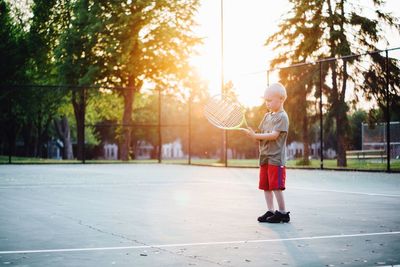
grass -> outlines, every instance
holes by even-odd
[[[366,160],[348,159],[348,167],[344,168],[338,167],[336,165],[336,160],[324,160],[324,168],[333,169],[349,169],[372,170],[386,170],[386,162]],[[23,164],[80,164],[82,161],[74,160],[65,160],[47,159],[24,157],[12,157],[12,163]],[[132,160],[128,161],[112,160],[86,160],[85,163],[107,164],[136,163],[158,163],[158,160],[149,159],[151,160]],[[228,160],[228,167],[258,167],[258,159],[242,159],[238,160]],[[296,160],[289,160],[286,165],[288,168],[320,168],[320,160],[310,160],[310,165],[297,165],[298,161]],[[217,159],[192,159],[190,163],[194,165],[217,166],[225,166]],[[188,164],[188,159],[177,159],[169,160],[162,160],[162,163],[173,164]],[[391,160],[391,170],[400,171],[400,160]],[[8,162],[8,156],[0,156],[0,163],[7,164]]]
[[[83,162],[82,161],[74,159],[75,160],[68,160],[46,159],[41,158],[23,157],[14,157],[14,155],[11,159],[12,164],[13,163],[20,164],[80,164]],[[106,164],[110,164],[133,163],[158,163],[158,160],[132,160],[125,162],[127,161],[115,160],[86,160],[85,163]],[[0,163],[6,164],[10,161],[9,160],[8,156],[1,156],[0,154]]]
[[[324,168],[333,169],[349,169],[372,170],[386,170],[386,161],[380,162],[382,161],[373,161],[352,159],[348,159],[347,163],[348,167],[337,167],[337,163],[336,160],[324,160],[323,163]],[[232,166],[239,167],[254,167],[258,166],[258,159],[247,159],[245,160],[229,160],[228,165],[234,167]],[[310,160],[310,165],[297,165],[298,161],[296,160],[288,160],[286,166],[292,168],[316,168],[316,169],[320,168],[320,160]],[[399,171],[400,169],[400,160],[391,160],[391,169]]]
[[[25,164],[41,164],[39,163],[48,164],[66,164],[81,163],[81,161],[75,160],[65,160],[47,159],[28,157],[17,157],[13,156],[11,157],[11,161],[12,163]],[[9,163],[9,157],[7,156],[1,156],[0,154],[0,163]]]

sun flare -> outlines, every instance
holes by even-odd
[[[281,6],[276,6],[273,13],[269,11],[268,2],[261,0],[252,0],[249,5],[245,5],[240,1],[231,0],[223,2],[223,41],[224,45],[223,50],[223,54],[224,82],[232,81],[236,92],[241,102],[246,106],[251,106],[260,105],[260,97],[267,84],[267,78],[268,60],[272,59],[273,55],[271,50],[263,45],[267,37],[276,31],[277,27],[276,23],[285,8],[284,2]],[[198,47],[198,55],[192,56],[191,61],[192,65],[197,69],[202,78],[208,82],[211,95],[217,94],[221,92],[221,8],[220,1],[203,1],[198,14],[198,20],[199,26],[196,30],[198,35],[203,38],[203,45]]]

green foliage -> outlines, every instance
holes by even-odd
[[[5,118],[0,118],[0,124],[5,124],[12,125],[12,127],[7,127],[9,136],[13,136],[14,139],[8,137],[8,142],[14,143],[17,138],[20,131],[25,144],[25,154],[36,156],[41,154],[41,147],[47,136],[48,129],[55,112],[60,104],[63,97],[63,92],[54,87],[49,90],[41,90],[41,88],[28,87],[8,86],[7,85],[31,83],[40,83],[48,78],[44,71],[50,69],[50,64],[45,59],[48,55],[48,51],[45,44],[44,37],[37,28],[37,22],[40,18],[39,9],[34,9],[35,18],[29,28],[22,24],[11,18],[9,8],[5,1],[0,1],[0,25],[0,38],[3,40],[0,46],[0,56],[2,59],[0,65],[0,83],[6,84],[2,87],[5,97],[0,99],[2,108],[8,108],[2,112]]]
[[[302,159],[296,161],[295,164],[297,166],[307,166],[311,165],[311,163],[309,159],[302,158]]]
[[[156,85],[169,93],[180,92],[187,97],[184,84],[195,85],[190,79],[191,75],[187,59],[200,39],[192,34],[193,21],[194,14],[199,5],[199,0],[183,1],[168,0],[158,1],[133,1],[129,2],[81,0],[68,1],[54,0],[49,1],[34,0],[31,7],[32,16],[22,25],[18,25],[17,21],[11,18],[8,3],[0,1],[1,21],[0,38],[6,41],[1,43],[1,67],[2,82],[12,83],[55,84],[69,85],[71,93],[62,95],[54,94],[55,90],[27,90],[12,97],[15,121],[22,122],[21,127],[28,129],[26,122],[42,120],[38,125],[45,125],[53,117],[67,116],[74,131],[73,138],[78,138],[82,144],[82,133],[84,119],[87,125],[93,125],[100,121],[113,121],[122,123],[123,110],[133,105],[133,100],[124,103],[118,95],[124,96],[132,90],[117,90],[108,94],[101,90],[87,90],[79,86],[128,86],[134,91],[139,92],[144,84]],[[147,104],[144,98],[137,94],[134,111],[136,115],[127,122],[132,123],[133,119],[154,117],[154,111],[146,115],[140,112],[140,107]],[[90,143],[97,143],[90,126],[86,130],[87,138],[91,139]],[[47,113],[43,114],[43,105],[48,105]],[[75,124],[71,116],[71,109],[75,116]],[[20,4],[15,4],[14,9],[18,11]],[[72,106],[66,103],[67,98],[71,100]],[[6,92],[1,101],[7,101]],[[22,117],[16,118],[17,113]]]
[[[82,85],[94,85],[102,78],[101,74],[103,74],[101,70],[103,62],[100,51],[97,50],[97,46],[101,38],[103,29],[105,28],[105,23],[101,20],[105,12],[101,10],[104,6],[103,1],[76,0],[64,5],[60,15],[60,26],[63,27],[60,33],[59,42],[55,49],[55,54],[58,77],[60,83],[63,84],[79,86]]]
[[[0,59],[0,84],[7,84],[9,85],[17,82],[22,83],[26,80],[23,67],[26,63],[27,59],[27,45],[24,32],[22,26],[15,23],[10,14],[10,8],[6,1],[0,0]]]
[[[349,144],[348,149],[351,150],[361,150],[362,148],[362,123],[366,122],[368,114],[363,110],[357,110],[350,116],[349,120],[350,128],[350,132],[348,144]]]
[[[378,53],[370,55],[371,63],[367,69],[361,73],[363,82],[357,83],[356,90],[364,92],[367,100],[375,100],[381,110],[385,110],[387,106],[387,98],[389,98],[389,106],[391,114],[391,120],[398,120],[400,116],[400,60],[393,58],[386,59],[385,55]],[[387,91],[387,79],[389,79],[389,86]],[[386,70],[387,66],[389,71],[387,76]]]
[[[266,44],[272,46],[278,53],[277,57],[272,61],[272,67],[288,64],[307,62],[327,57],[338,57],[363,53],[369,50],[377,50],[380,41],[386,39],[382,28],[387,26],[399,30],[398,18],[382,11],[384,3],[383,1],[374,1],[376,11],[371,15],[365,15],[364,8],[355,1],[347,0],[293,0],[291,10],[282,21],[279,26],[279,31],[267,39]],[[347,116],[349,105],[345,100],[349,80],[355,84],[355,91],[361,91],[369,98],[374,97],[380,106],[384,107],[385,83],[385,64],[383,55],[375,53],[366,61],[361,57],[348,58],[344,60],[327,62],[322,64],[322,73],[323,91],[328,100],[326,122],[331,129],[326,129],[332,132],[335,125],[338,166],[346,166],[345,145],[345,140],[350,128]],[[306,140],[307,118],[311,117],[308,100],[309,94],[318,93],[319,72],[311,71],[312,66],[287,69],[280,70],[280,79],[288,87],[288,112],[292,120],[291,129],[297,131],[302,124],[303,144]],[[399,66],[397,60],[389,59],[391,83],[390,97],[393,109],[397,113],[399,101],[398,93],[399,89]],[[304,119],[298,119],[299,113]]]
[[[48,1],[42,0],[34,0],[32,7],[32,13],[33,15],[29,22],[26,41],[27,41],[27,47],[29,55],[28,62],[26,68],[26,73],[29,78],[29,83],[34,84],[50,84],[55,85],[57,81],[55,76],[53,55],[52,51],[55,47],[59,35],[54,17],[54,11],[57,1],[55,0]]]

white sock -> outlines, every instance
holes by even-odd
[[[283,211],[281,210],[278,211],[282,214],[286,214],[287,213],[284,209]]]

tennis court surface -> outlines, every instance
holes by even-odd
[[[400,264],[400,174],[306,170],[288,170],[286,202],[292,221],[288,224],[261,224],[255,219],[266,211],[262,192],[257,189],[257,169],[207,167],[159,164],[110,164],[100,165],[90,164],[86,165],[0,165],[0,266],[11,266],[390,266]]]

